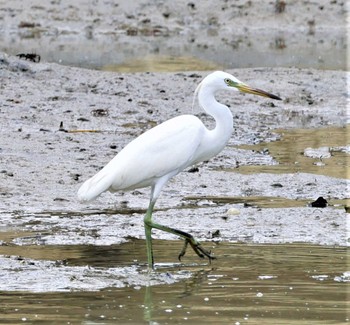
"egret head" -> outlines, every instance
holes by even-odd
[[[222,71],[215,71],[207,76],[200,84],[197,88],[196,92],[198,92],[200,88],[204,86],[210,88],[215,92],[221,90],[230,90],[257,95],[274,99],[281,100],[281,98],[277,96],[257,88],[253,88],[242,82],[230,74]]]

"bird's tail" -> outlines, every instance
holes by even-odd
[[[102,170],[92,177],[84,182],[78,191],[78,197],[79,201],[83,202],[87,202],[92,200],[96,198],[105,191],[108,190],[111,185],[111,181],[107,174],[105,173],[103,169]]]

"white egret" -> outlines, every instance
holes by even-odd
[[[209,159],[221,152],[227,143],[233,131],[233,116],[228,107],[216,101],[215,95],[219,90],[239,91],[280,100],[278,96],[266,92],[249,86],[227,73],[220,71],[216,71],[205,77],[195,90],[195,96],[198,96],[199,105],[210,115],[215,119],[216,125],[212,130],[207,129],[200,119],[192,115],[184,115],[173,118],[145,132],[127,145],[101,170],[94,176],[83,183],[78,192],[78,198],[83,202],[93,200],[105,191],[126,191],[151,186],[151,191],[149,205],[144,220],[148,262],[149,269],[154,267],[151,232],[153,228],[175,234],[185,239],[185,245],[179,256],[179,260],[184,254],[189,243],[197,255],[202,258],[206,257],[210,260],[214,258],[210,251],[205,250],[191,234],[153,222],[152,214],[155,203],[160,194],[161,190],[168,180],[190,166]]]

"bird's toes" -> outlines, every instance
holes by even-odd
[[[202,253],[203,257],[207,257],[209,260],[210,261],[218,258],[216,258],[216,257],[212,255],[211,251],[208,251],[201,247],[198,247],[198,248],[203,254]]]
[[[181,261],[181,259],[185,254],[185,252],[180,252],[180,254],[178,256],[178,260]]]
[[[181,261],[181,258],[185,255],[187,248],[187,247],[189,243],[190,242],[186,239],[183,247],[181,251],[178,256],[179,261]]]

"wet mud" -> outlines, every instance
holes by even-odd
[[[39,0],[29,0],[25,4],[20,0],[0,0],[0,9],[1,32],[0,37],[0,50],[14,55],[19,53],[36,52],[41,55],[42,60],[84,67],[101,68],[111,65],[128,72],[151,71],[159,71],[159,66],[170,63],[167,57],[191,57],[207,63],[198,70],[198,64],[190,60],[180,69],[189,71],[209,69],[216,65],[221,69],[256,67],[295,67],[324,69],[346,69],[346,30],[346,16],[347,10],[345,1],[305,1],[301,2],[271,1],[256,2],[247,0],[204,2],[198,3],[182,0],[176,2],[166,1],[143,1],[132,2],[124,0],[119,2],[97,0],[90,3],[80,0],[73,3],[65,0],[56,0],[45,3]]]
[[[345,3],[341,1],[295,2],[276,1],[264,4],[249,1],[194,3],[178,1],[175,8],[170,2],[80,2],[53,1],[49,2],[0,1],[0,269],[0,323],[65,323],[136,324],[195,323],[324,324],[349,322],[346,292],[350,278],[347,264],[349,237],[349,152],[347,94],[346,49]],[[149,198],[149,189],[113,194],[107,193],[88,205],[77,202],[76,192],[82,182],[95,173],[130,141],[151,127],[180,114],[196,114],[210,129],[214,123],[197,105],[192,106],[193,92],[200,81],[211,69],[226,69],[242,81],[280,96],[280,102],[239,94],[232,96],[218,94],[218,100],[230,107],[234,116],[234,132],[226,149],[214,159],[182,172],[168,183],[157,203],[154,215],[155,221],[194,234],[218,259],[209,264],[189,251],[181,262],[176,259],[184,243],[174,236],[154,230],[156,272],[147,274],[143,219]],[[321,196],[328,202],[325,208],[316,208],[310,204]],[[15,55],[20,53],[34,54],[35,62]],[[97,68],[104,71],[81,69],[76,66]]]
[[[76,200],[76,192],[81,182],[105,165],[127,142],[154,125],[181,113],[196,113],[210,128],[213,122],[196,107],[191,109],[193,90],[205,73],[150,73],[124,74],[77,69],[43,62],[33,63],[2,54],[1,71],[3,78],[0,113],[2,124],[0,142],[2,164],[0,192],[2,198],[0,205],[1,321],[7,324],[22,322],[121,323],[213,323],[243,323],[248,321],[287,324],[327,324],[331,321],[347,322],[346,287],[349,277],[346,265],[348,238],[346,214],[348,177],[345,172],[348,162],[345,121],[346,72],[291,69],[244,69],[231,71],[241,79],[263,89],[272,90],[284,98],[282,103],[273,103],[247,96],[228,97],[220,94],[220,100],[229,105],[234,113],[235,130],[227,148],[217,158],[177,175],[165,188],[157,204],[153,219],[166,225],[181,224],[181,230],[190,232],[218,257],[211,265],[189,252],[180,263],[177,259],[183,242],[170,234],[154,231],[156,270],[151,276],[147,273],[143,218],[148,203],[149,189],[143,189],[129,193],[105,194],[94,202],[83,205]],[[315,209],[309,205],[321,196],[327,200],[329,206]],[[333,96],[325,96],[325,77],[332,86]]]

